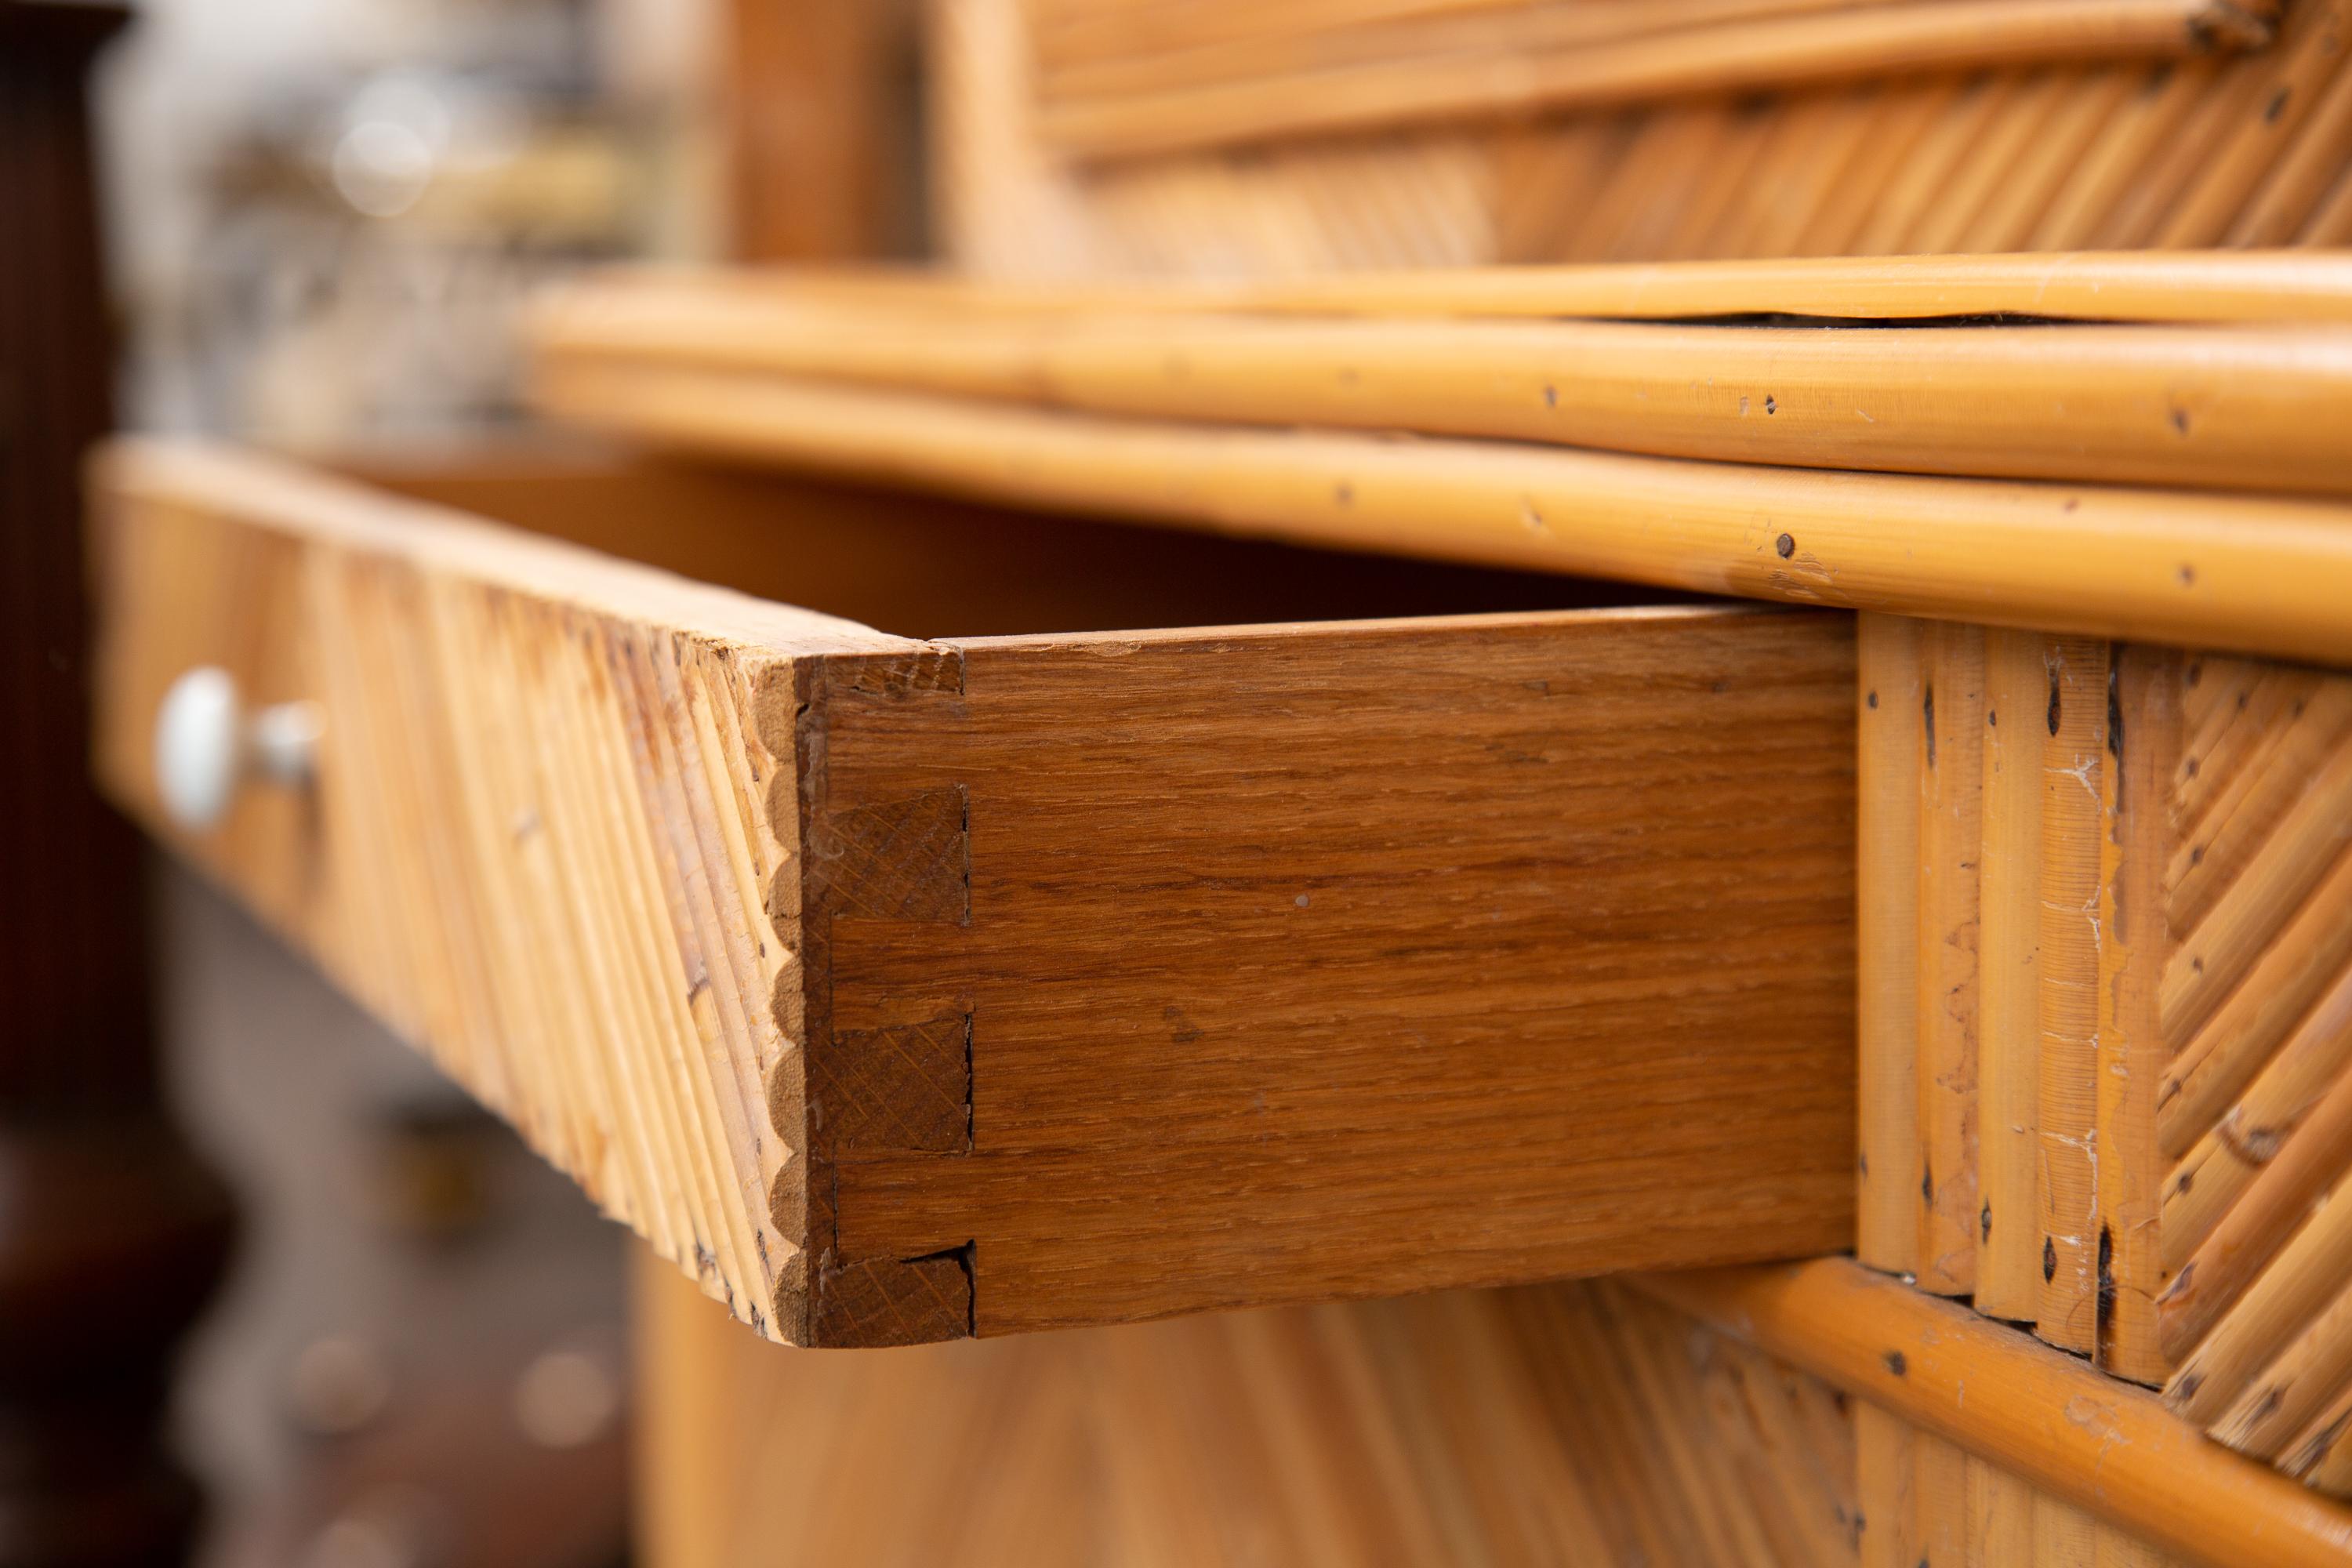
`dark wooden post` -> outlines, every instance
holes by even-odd
[[[84,81],[92,56],[124,17],[108,7],[0,1],[0,1568],[173,1563],[186,1557],[198,1515],[194,1488],[166,1450],[162,1427],[174,1349],[218,1280],[230,1232],[226,1194],[162,1116],[158,1091],[140,848],[131,828],[100,803],[87,784],[86,608],[80,530],[82,452],[109,426],[112,366],[100,270]]]

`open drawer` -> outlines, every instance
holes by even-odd
[[[967,509],[649,464],[341,478],[217,450],[120,443],[95,462],[100,773],[113,797],[218,879],[761,1332],[805,1344],[880,1344],[1286,1301],[1814,1253],[1850,1244],[1853,1205],[1853,651],[1845,615],[1709,605],[1588,606],[1593,585]],[[246,711],[309,703],[317,738],[296,784],[247,775],[211,826],[174,822],[157,790],[158,710],[185,672],[210,666],[233,677]]]

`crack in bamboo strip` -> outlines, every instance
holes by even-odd
[[[2245,11],[2203,0],[2116,0],[2057,6],[2018,0],[1937,0],[1724,24],[1706,30],[1482,56],[1391,61],[1088,100],[1044,100],[1034,110],[1042,140],[1081,157],[1119,159],[1346,130],[1522,110],[1620,104],[1648,99],[1975,68],[2152,57],[2263,43],[2268,26]]]
[[[2085,1511],[2102,1525],[2188,1563],[2223,1565],[2255,1560],[2276,1565],[2333,1563],[2352,1551],[2352,1514],[2273,1471],[2230,1452],[2167,1410],[2160,1400],[1958,1305],[1922,1294],[1842,1258],[1636,1279],[1631,1284],[1723,1332],[1774,1354],[1919,1428],[2017,1474],[2059,1503]],[[1876,1556],[1866,1527],[1864,1562],[1889,1561]]]
[[[2352,587],[2352,535],[2333,506],[2249,497],[2211,503],[2190,495],[1756,468],[1486,443],[1213,429],[1062,415],[928,396],[722,374],[542,366],[536,398],[555,416],[661,444],[1098,516],[1154,518],[1225,530],[1849,607],[1973,616],[1998,624],[2155,637],[2194,646],[2249,646],[2305,657],[2352,657],[2352,633],[2339,611]]]
[[[2352,416],[2352,337],[2321,329],[2116,326],[1846,329],[1384,320],[1349,322],[1090,313],[958,319],[933,306],[869,309],[772,291],[591,287],[544,313],[537,336],[542,361],[767,373],[1102,414],[1269,426],[1298,425],[1513,438],[1641,453],[1827,468],[2294,490],[2351,490],[2335,435]]]
[[[2098,1007],[2100,777],[2106,748],[2109,651],[2105,644],[2082,638],[2051,638],[2043,650],[2049,700],[2043,726],[2038,1014],[2041,1057],[2038,1082],[2039,1173],[2042,1287],[2035,1319],[2038,1334],[2053,1344],[2086,1353],[2095,1346],[2097,1281],[2098,1158],[2095,1069]]]
[[[2183,1156],[2168,1184],[2163,1219],[2167,1266],[2175,1271],[2192,1256],[2277,1153],[2309,1110],[2352,1064],[2352,968],[2339,976],[2240,1097]]]
[[[1865,614],[1858,621],[1858,841],[1864,859],[1858,879],[1858,1025],[1861,1040],[1859,1100],[1861,1105],[1857,1257],[1874,1268],[1907,1275],[1917,1267],[1918,1237],[1912,1173],[1919,1168],[1917,1063],[1918,1015],[1917,880],[1921,749],[1916,722],[1922,702],[1921,623],[1907,618]]]
[[[2041,1307],[2042,1237],[2038,1184],[2041,1030],[2039,1016],[2042,766],[2050,690],[2042,637],[2034,634],[1996,630],[1986,635],[1977,1026],[1979,1213],[1973,1294],[1978,1310],[2000,1318],[2031,1321]]]
[[[2170,1368],[2158,1331],[2157,1299],[2164,1285],[2159,1232],[2162,1169],[2157,1137],[2157,1102],[2167,1058],[2158,1023],[2158,994],[2171,944],[2164,910],[2162,879],[2170,819],[2168,787],[2179,747],[2179,654],[2129,646],[2117,650],[2111,665],[2107,762],[2102,772],[2098,1040],[2095,1079],[2100,1216],[2098,1311],[2093,1355],[2100,1368],[2137,1382],[2160,1382]]]
[[[1943,1294],[1968,1294],[1973,1289],[1979,1230],[1979,964],[1987,635],[1981,628],[1934,622],[1921,629],[1922,679],[1920,791],[1917,868],[1918,1122],[1922,1173],[1916,1279],[1919,1288]]]
[[[1972,1291],[1979,1232],[1979,955],[1986,653],[1984,630],[1944,622],[1922,627],[1921,779],[1917,859],[1918,1113],[1921,1168],[1918,1252],[1915,1272],[1919,1288],[1946,1295]]]

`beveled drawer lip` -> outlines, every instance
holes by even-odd
[[[213,875],[761,1332],[804,1344],[894,1343],[1244,1305],[1819,1252],[1844,1244],[1852,1218],[1852,630],[1841,614],[1703,606],[918,641],[705,585],[247,455],[126,441],[97,457],[100,777],[114,798]],[[154,800],[150,730],[160,688],[195,663],[228,667],[255,703],[301,696],[324,710],[314,793],[255,792],[213,833],[174,833]]]

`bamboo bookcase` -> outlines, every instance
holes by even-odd
[[[773,1336],[921,1359],[782,1357],[650,1284],[651,1321],[677,1345],[654,1397],[664,1562],[726,1563],[786,1534],[854,1558],[922,1510],[840,1500],[882,1472],[944,1507],[981,1441],[1035,1487],[1002,1489],[1023,1530],[1084,1517],[1140,1562],[1187,1560],[1148,1521],[1244,1518],[1301,1561],[1532,1560],[1573,1552],[1726,1563],[2314,1563],[2351,1562],[2352,1145],[2352,0],[943,0],[930,14],[934,209],[955,266],[941,276],[641,272],[580,282],[532,321],[538,405],[608,437],[844,490],[711,507],[704,471],[648,540],[598,522],[600,482],[531,489],[532,528],[583,543],[854,583],[895,537],[950,604],[1001,597],[1059,615],[1053,551],[1024,582],[989,542],[1068,518],[1557,575],[1559,593],[1748,597],[1812,613],[1696,612],[1573,693],[1552,689],[1541,618],[920,640],[683,585],[260,463],[122,447],[99,469],[115,562],[101,773],[148,817],[150,714],[189,649],[236,641],[223,584],[265,595],[254,671],[293,690],[302,637],[327,650],[350,902],[310,903],[291,801],[259,802],[199,856],[742,1317]],[[1627,1199],[1560,1198],[1574,1234],[1545,1240],[1482,1179],[1481,1135],[1413,1121],[1398,1042],[1272,1027],[1298,1085],[1356,1078],[1345,1161],[1261,1150],[1229,1106],[1202,1104],[1189,1176],[1121,1184],[1055,1122],[998,1186],[968,1190],[1007,1012],[1031,1005],[1030,1104],[1061,1107],[1106,993],[1046,994],[1093,931],[1055,889],[977,921],[973,869],[1013,824],[1046,865],[1102,868],[1138,785],[1077,742],[1078,791],[1008,740],[1133,707],[1217,768],[1280,723],[1455,746],[1416,824],[1443,848],[1462,801],[1493,817],[1493,756],[1544,762],[1473,721],[1488,694],[1595,703],[1578,747],[1639,738],[1618,790],[1650,817],[1724,699],[1743,744],[1802,764],[1674,804],[1784,905],[1718,986],[1796,986],[1728,1031],[1811,1047],[1782,1111],[1710,1082],[1691,1104],[1743,1101],[1754,1160],[1675,1164],[1680,1122],[1644,1127],[1640,1192],[1754,1245],[1675,1252]],[[1214,839],[1396,883],[1361,826],[1276,771]],[[571,1014],[614,967],[561,923],[620,908],[644,1026],[593,1036]],[[527,810],[543,752],[559,778],[659,781],[657,832],[587,797]],[[365,830],[404,810],[473,826],[442,865],[384,852]],[[1432,967],[1476,1026],[1514,981],[1467,943]],[[1035,1194],[1061,1173],[1129,1203],[1099,1236],[1075,1236]],[[1498,1038],[1598,1006],[1579,960]],[[731,966],[676,994],[664,910]],[[1572,1092],[1539,1072],[1461,1102],[1504,1119]],[[642,1090],[598,1090],[599,1063],[677,1089],[661,1126],[623,1127]],[[1523,784],[1508,827],[1544,866],[1559,798]],[[1735,1215],[1734,1175],[1793,1200],[1771,1237]],[[866,510],[882,491],[951,500],[928,532]],[[1346,778],[1397,814],[1382,745],[1360,745]],[[1147,1142],[1181,1084],[1099,1120]],[[1208,1266],[1264,1236],[1281,1200],[1284,1262]],[[1023,1214],[1024,1254],[961,1222],[992,1206]],[[1556,894],[1502,859],[1528,920],[1561,921]],[[1089,904],[1107,930],[1191,869]],[[1516,1148],[1548,1177],[1572,1140],[1551,1122]],[[1651,1270],[1818,1252],[1852,1236],[1853,1256],[1671,1274]],[[1660,1003],[1608,1037],[1647,1068]],[[1057,1357],[986,1336],[1081,1323]],[[453,921],[447,888],[485,902],[546,917]],[[1335,1510],[1342,1472],[1381,1476],[1378,1503]],[[1258,703],[1227,731],[1204,679]],[[557,873],[604,879],[580,900],[533,892]],[[1150,1073],[1181,1035],[1129,1033]],[[1443,1282],[1510,1290],[1379,1300]],[[1239,988],[1223,960],[1184,995]]]

